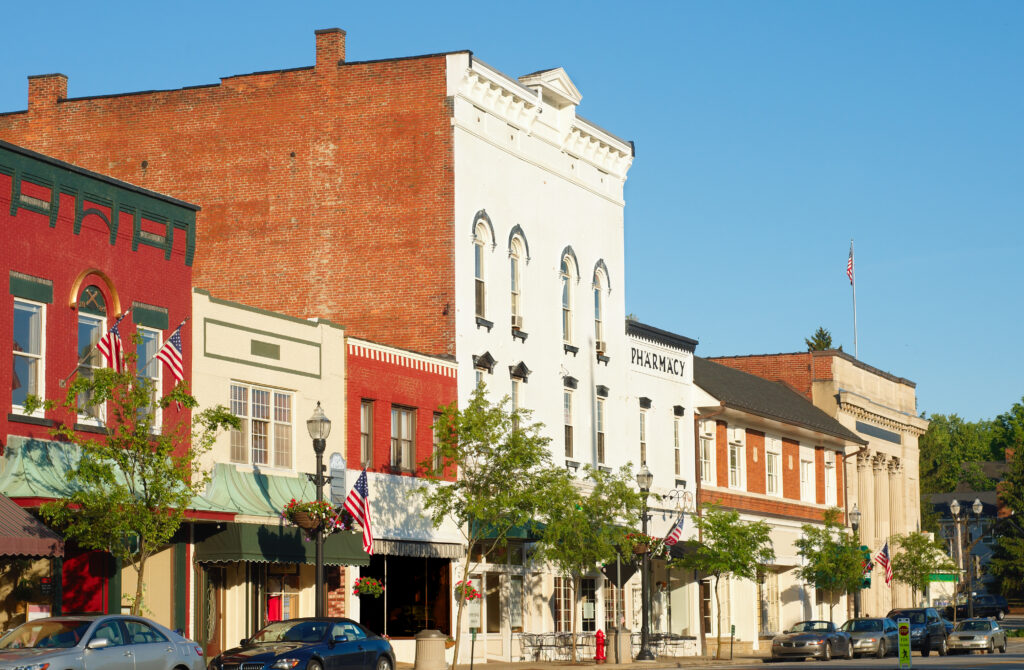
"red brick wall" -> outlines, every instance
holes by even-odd
[[[820,504],[825,504],[825,487],[824,448],[820,446],[815,446],[814,451],[815,483],[815,501]]]
[[[326,610],[326,616],[333,617],[343,617],[347,615],[348,594],[345,583],[346,573],[346,568],[343,566],[327,566]]]
[[[700,504],[708,503],[747,512],[759,513],[788,518],[811,521],[821,521],[824,517],[824,510],[794,502],[752,497],[727,492],[702,490],[699,494]]]
[[[219,297],[304,318],[321,315],[344,325],[349,334],[433,354],[454,354],[453,149],[450,102],[446,98],[446,58],[442,55],[366,63],[336,64],[344,55],[344,33],[323,33],[315,67],[223,78],[219,84],[186,89],[66,100],[66,78],[54,76],[31,79],[28,112],[0,115],[0,138],[200,205],[194,283]]]
[[[766,494],[765,446],[765,434],[758,431],[746,430],[746,468],[747,490],[754,493]]]
[[[800,499],[800,475],[799,470],[800,462],[799,443],[790,439],[782,438],[782,471],[783,497],[798,500]]]
[[[832,355],[828,352],[798,352],[800,353],[759,355],[709,358],[714,362],[747,372],[766,379],[784,382],[809,399],[812,400],[812,381],[832,379]]]
[[[727,487],[729,482],[728,477],[728,467],[729,463],[728,444],[727,423],[723,421],[716,421],[716,447],[715,464],[717,475],[717,485],[723,487]]]
[[[845,509],[845,495],[844,478],[845,462],[843,458],[843,452],[841,451],[836,453],[836,476],[837,506],[841,509]]]

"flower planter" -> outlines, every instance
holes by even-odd
[[[648,553],[650,547],[646,544],[636,544],[633,548],[633,553],[640,555]]]
[[[293,513],[292,520],[297,526],[305,530],[310,531],[316,530],[321,524],[318,519],[303,511],[297,511]]]
[[[449,649],[454,647],[456,643],[454,640],[446,640],[445,643],[445,649]]]

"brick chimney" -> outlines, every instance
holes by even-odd
[[[335,67],[345,60],[345,48],[346,32],[338,28],[315,30],[316,42],[316,69],[318,70]]]
[[[58,101],[67,98],[67,76],[59,73],[34,75],[28,77],[28,110],[32,111],[54,107]]]

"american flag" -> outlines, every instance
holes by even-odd
[[[683,530],[684,522],[684,516],[681,512],[677,521],[664,540],[665,545],[676,545],[681,538]]]
[[[373,554],[372,545],[373,541],[371,527],[371,517],[368,486],[365,468],[346,498],[344,507],[360,525],[363,530],[363,547],[367,554]]]
[[[890,585],[893,578],[893,574],[888,547],[888,543],[886,542],[881,550],[875,555],[874,560],[875,563],[883,568],[885,572],[885,580],[887,585]]]
[[[170,370],[177,383],[184,380],[183,356],[182,351],[182,342],[180,334],[181,325],[179,325],[172,335],[163,345],[157,353],[156,358],[164,362]]]
[[[853,284],[854,280],[854,255],[852,243],[851,244],[846,271],[847,275],[851,284]]]
[[[97,343],[97,348],[107,361],[108,366],[115,369],[120,373],[125,371],[125,363],[123,347],[119,329],[120,322],[129,314],[130,310],[120,316],[112,326]]]

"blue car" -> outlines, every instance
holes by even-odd
[[[304,618],[271,623],[250,638],[242,641],[241,646],[224,652],[210,662],[208,670],[246,670],[253,668],[280,670],[395,670],[395,656],[389,641],[377,635],[351,620],[343,618]]]

